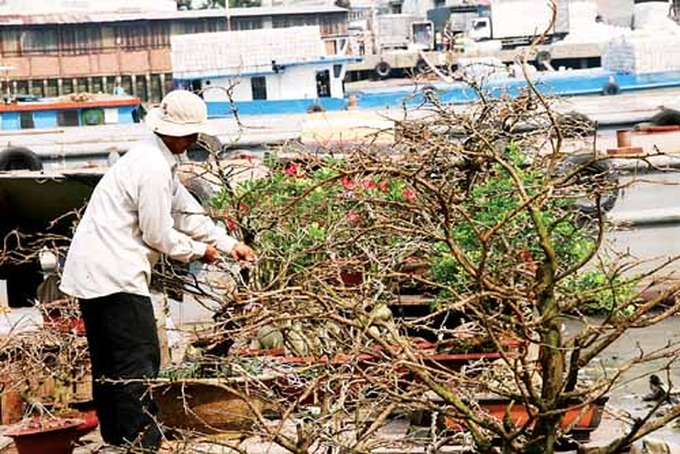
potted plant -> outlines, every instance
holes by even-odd
[[[4,435],[13,439],[17,450],[19,454],[72,454],[76,441],[82,436],[80,428],[86,421],[82,419],[51,416],[47,417],[42,413],[40,416],[31,416],[11,426],[5,431]]]
[[[99,423],[91,403],[91,375],[86,340],[77,327],[67,323],[47,323],[38,331],[27,333],[17,333],[10,337],[0,350],[0,371],[8,377],[7,384],[12,384],[3,392],[13,393],[21,398],[22,402],[15,410],[19,413],[12,419],[15,423],[18,418],[22,418],[7,434],[13,434],[19,448],[20,443],[26,444],[54,442],[58,444],[58,449],[65,449],[68,444],[66,440],[73,436],[77,438],[95,429]],[[67,320],[75,320],[71,316]]]
[[[561,418],[559,425],[561,430],[572,438],[581,441],[587,441],[593,431],[599,427],[608,397],[604,396],[585,402],[573,399]],[[536,410],[522,402],[506,397],[492,396],[494,397],[481,397],[475,400],[475,404],[480,408],[481,412],[505,424],[510,424],[518,428],[524,426],[532,427],[534,419],[531,415]],[[449,431],[457,432],[465,429],[459,418],[447,415],[444,419],[444,424]]]

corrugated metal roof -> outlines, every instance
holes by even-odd
[[[100,23],[151,20],[192,19],[218,17],[226,17],[228,11],[224,9],[208,9],[202,10],[163,12],[120,11],[113,13],[82,13],[78,12],[38,15],[0,15],[0,26],[37,25],[85,23]],[[310,14],[347,13],[347,9],[331,5],[315,6],[271,7],[237,8],[230,8],[228,12],[230,17],[253,17]]]

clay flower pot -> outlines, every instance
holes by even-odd
[[[69,404],[69,410],[59,413],[60,418],[79,419],[83,420],[83,423],[76,428],[80,437],[84,436],[95,430],[98,426],[99,422],[93,400],[88,400],[86,401],[82,401],[74,402]]]
[[[85,335],[85,328],[84,323],[78,312],[77,305],[68,299],[61,299],[47,303],[41,304],[40,307],[44,318],[45,326],[60,333],[67,333],[74,332],[81,335]]]
[[[82,419],[70,418],[45,418],[35,417],[10,426],[4,435],[13,439],[17,450],[19,454],[72,454],[75,443],[81,435],[78,429],[86,421]]]
[[[599,427],[608,397],[601,397],[590,403],[581,404],[575,399],[572,407],[565,411],[560,422],[560,429],[569,430],[569,434],[574,440],[588,441],[592,432]],[[514,402],[506,398],[496,397],[488,397],[477,400],[478,405],[486,413],[499,421],[505,421],[509,419],[516,428],[527,424],[530,418],[530,413],[525,404],[518,402]],[[445,417],[445,426],[453,432],[463,430],[464,425],[453,417]]]

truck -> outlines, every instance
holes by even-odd
[[[431,21],[424,20],[421,16],[405,14],[386,14],[377,16],[379,44],[380,51],[400,49],[408,49],[431,50],[434,45],[434,28]]]
[[[461,5],[448,5],[436,7],[427,11],[427,19],[433,23],[436,33],[449,33],[454,34],[465,33],[468,29],[469,25],[473,19],[483,16],[484,7],[476,4],[465,4]]]
[[[533,41],[535,37],[545,32],[545,38],[542,44],[554,42],[563,38],[569,31],[569,0],[556,0],[556,20],[551,24],[553,16],[553,10],[548,0],[491,0],[486,16],[471,19],[466,36],[476,41],[495,40],[501,41],[503,48],[512,48],[529,44]]]

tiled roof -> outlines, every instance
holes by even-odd
[[[63,24],[74,23],[100,23],[134,21],[148,20],[193,19],[217,17],[226,17],[228,11],[224,9],[207,9],[203,10],[181,11],[158,11],[146,12],[126,10],[113,13],[82,13],[78,12],[66,13],[23,15],[10,14],[4,15],[0,14],[0,26]],[[230,17],[253,17],[310,14],[347,13],[347,9],[335,6],[322,5],[314,6],[272,7],[230,8],[228,12]]]

